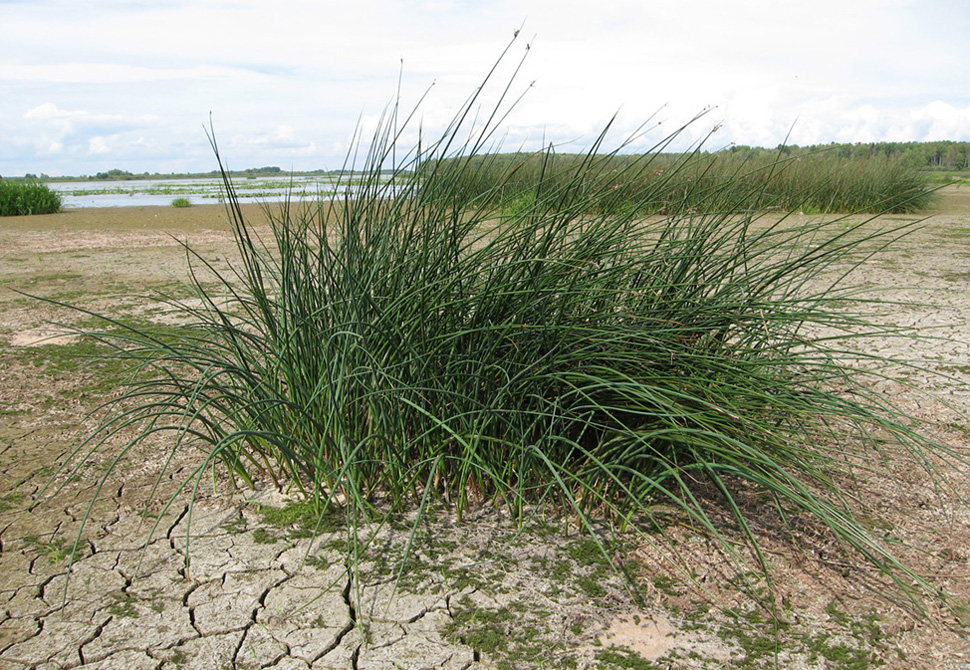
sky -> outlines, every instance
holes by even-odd
[[[410,124],[399,124],[403,150],[438,137],[497,62],[499,65],[468,117],[481,126],[509,88],[499,118],[489,150],[530,151],[551,144],[561,153],[587,150],[606,126],[611,126],[604,148],[646,152],[678,131],[670,146],[681,150],[702,141],[710,151],[736,144],[763,146],[841,142],[970,140],[970,0],[947,0],[249,0],[0,0],[0,175],[91,175],[112,169],[157,173],[208,172],[218,167],[206,134],[211,119],[221,156],[231,170],[274,165],[286,170],[339,169],[355,146],[362,152],[384,113],[398,100],[401,120],[413,111]]]

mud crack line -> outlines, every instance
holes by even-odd
[[[349,622],[343,629],[338,632],[333,642],[313,659],[313,663],[324,657],[342,644],[345,637],[357,627],[357,613],[352,601],[351,594],[353,586],[353,571],[351,566],[347,563],[346,567],[347,581],[342,593],[343,600],[348,609]],[[359,644],[352,657],[352,667],[356,670],[360,649]]]

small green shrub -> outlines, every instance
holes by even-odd
[[[6,180],[0,180],[0,216],[14,216],[57,213],[61,208],[61,196],[44,184],[29,181],[17,182]]]
[[[171,201],[171,206],[180,208],[187,207],[191,207],[192,205],[191,201],[185,197],[177,197]]]

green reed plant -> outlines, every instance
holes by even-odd
[[[531,199],[511,208],[500,192],[515,176],[483,152],[496,127],[471,123],[485,87],[472,96],[437,142],[402,147],[400,137],[409,123],[391,109],[368,144],[345,168],[354,174],[341,199],[267,206],[259,226],[246,218],[226,175],[228,216],[239,249],[233,272],[220,271],[191,249],[197,301],[175,304],[192,324],[175,338],[111,320],[114,332],[101,336],[140,367],[97,431],[77,450],[74,463],[133,430],[123,453],[150,436],[168,435],[172,464],[182,450],[201,445],[206,454],[183,486],[195,491],[211,466],[222,465],[234,481],[252,485],[262,478],[300,490],[323,509],[340,508],[355,523],[383,519],[402,508],[449,504],[461,515],[472,505],[499,505],[525,524],[534,509],[558,510],[590,530],[599,518],[651,533],[656,507],[675,507],[699,531],[717,538],[726,553],[741,562],[740,542],[761,556],[753,523],[770,509],[785,519],[808,517],[896,580],[907,593],[929,587],[857,513],[843,486],[852,463],[878,469],[882,444],[901,444],[917,460],[951,453],[920,435],[871,386],[851,352],[853,338],[880,330],[844,306],[850,294],[837,282],[819,282],[823,272],[857,260],[860,250],[892,240],[903,231],[870,229],[872,224],[756,218],[748,206],[772,184],[734,186],[729,176],[707,188],[704,210],[697,210],[687,183],[708,178],[689,161],[664,162],[647,155],[634,160],[603,150],[606,132],[566,171],[551,150],[536,155]],[[631,190],[621,207],[615,198],[629,177],[662,171],[668,175]],[[495,169],[507,175],[492,187],[467,188]],[[762,496],[754,520],[743,501],[752,489]],[[659,199],[669,203],[664,216],[642,217]],[[715,523],[714,509],[733,517],[733,532]]]
[[[0,180],[0,216],[14,216],[55,213],[61,210],[61,196],[44,184],[30,181],[20,181]]]
[[[178,197],[172,200],[171,205],[174,207],[180,208],[191,207],[192,205],[191,201],[185,197]]]
[[[801,209],[812,212],[843,212],[906,213],[919,212],[929,206],[935,193],[926,175],[906,167],[899,160],[883,157],[859,159],[841,159],[823,152],[785,159],[766,181],[766,196],[758,205],[787,209]]]
[[[818,212],[917,212],[929,205],[933,191],[926,176],[902,165],[901,161],[885,158],[841,159],[823,152],[786,157],[780,154],[768,159],[764,151],[755,156],[725,152],[710,154],[700,152],[643,156],[613,154],[601,157],[591,166],[586,155],[557,155],[551,149],[537,154],[507,154],[475,157],[473,170],[451,157],[435,169],[454,172],[455,196],[477,204],[502,205],[512,208],[534,202],[536,189],[573,189],[577,198],[585,198],[585,192],[600,191],[607,185],[612,190],[608,198],[589,198],[588,207],[607,208],[611,211],[635,209],[640,214],[670,213],[676,210],[710,211],[727,198],[734,208]],[[583,170],[583,180],[574,179],[577,170]]]

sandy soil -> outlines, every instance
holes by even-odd
[[[643,586],[639,603],[582,539],[566,528],[517,534],[499,512],[485,511],[458,526],[445,511],[422,530],[416,557],[399,578],[381,557],[403,553],[409,534],[396,529],[364,529],[374,548],[355,572],[344,569],[346,533],[338,528],[309,538],[297,525],[275,525],[261,514],[259,505],[283,506],[289,502],[271,487],[233,493],[216,484],[203,487],[187,534],[187,499],[182,495],[168,511],[146,503],[154,485],[165,497],[200,460],[189,452],[157,483],[166,445],[146,441],[124,455],[92,504],[106,466],[123,445],[110,445],[74,476],[57,479],[65,487],[55,499],[32,508],[49,479],[97,422],[89,412],[116,390],[105,386],[103,367],[82,365],[87,346],[54,324],[84,323],[88,316],[23,296],[19,291],[129,318],[165,319],[144,296],[152,291],[176,292],[187,272],[183,241],[222,268],[234,253],[222,206],[77,209],[56,215],[0,218],[0,668],[302,668],[671,667],[926,668],[970,668],[970,644],[961,615],[929,603],[925,617],[890,596],[880,576],[809,531],[797,548],[767,519],[757,528],[773,571],[777,620],[739,592],[736,576],[710,542],[677,525],[670,529],[696,580],[686,586],[647,543],[625,542],[624,566]],[[854,280],[881,298],[905,301],[880,317],[928,336],[921,342],[886,339],[865,343],[880,353],[923,361],[927,371],[910,370],[903,384],[886,382],[882,390],[961,454],[970,454],[970,333],[970,188],[949,187],[922,228],[864,266]],[[970,515],[965,507],[942,504],[932,481],[900,464],[897,483],[868,482],[861,504],[881,513],[887,536],[912,545],[900,552],[920,573],[970,606]],[[970,494],[966,473],[949,472],[956,494]],[[68,557],[81,524],[85,525],[72,567]],[[885,217],[883,224],[905,223],[913,217]]]

